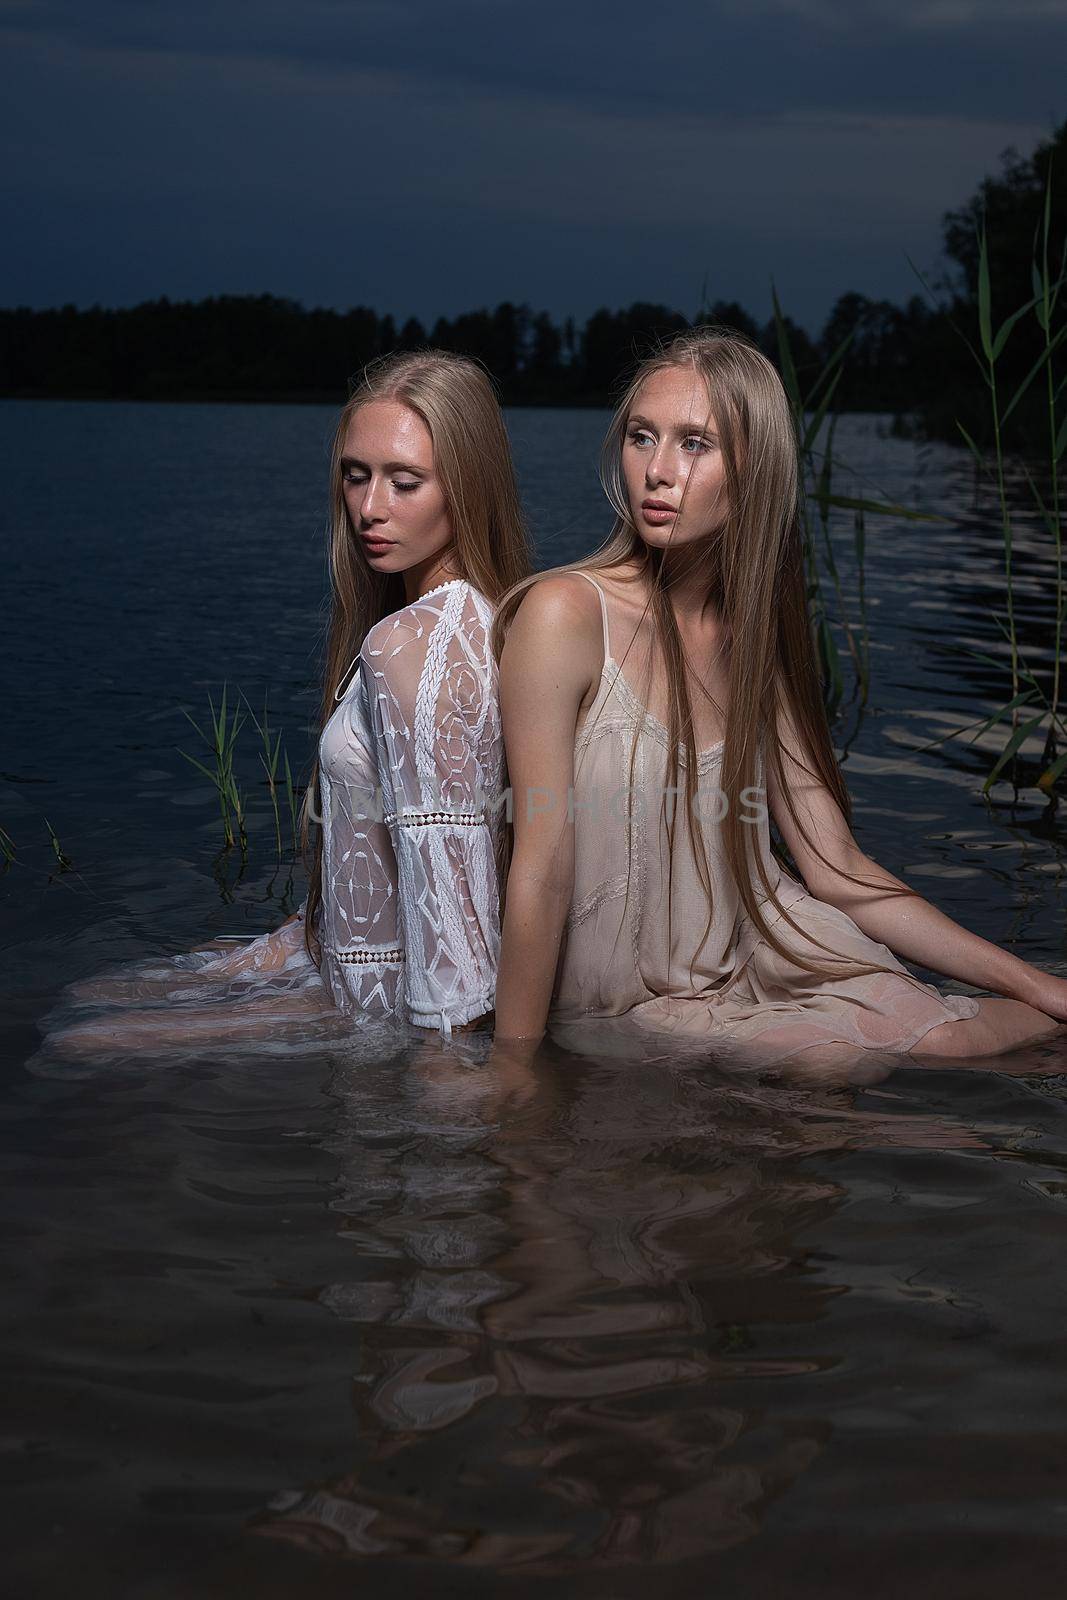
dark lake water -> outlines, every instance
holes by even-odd
[[[330,412],[318,408],[6,403],[0,410],[4,455],[4,732],[0,757],[0,818],[17,858],[0,880],[0,1155],[6,1184],[3,1449],[9,1594],[171,1597],[508,1594],[847,1597],[1060,1595],[1066,1576],[1067,1060],[1005,1059],[997,1071],[903,1068],[870,1089],[741,1082],[685,1061],[571,1057],[549,1043],[535,1093],[508,1098],[482,1069],[486,1041],[330,1047],[81,1063],[50,1058],[36,1027],[64,985],[107,964],[273,926],[299,900],[303,881],[279,863],[253,742],[243,752],[254,820],[247,868],[220,854],[218,813],[209,789],[176,751],[224,680],[271,707],[298,773],[307,774],[325,593],[323,522]],[[867,713],[841,722],[858,839],[879,860],[968,927],[1047,967],[1065,961],[1065,825],[1036,789],[980,791],[994,741],[913,749],[1001,704],[1003,673],[960,649],[1003,655],[991,609],[1002,605],[998,525],[975,498],[964,453],[894,440],[874,417],[841,424],[836,448],[856,471],[850,487],[945,513],[948,523],[871,522],[868,532],[873,681]],[[608,525],[594,469],[604,414],[528,411],[508,415],[541,564],[570,559],[598,543]],[[1019,528],[1019,616],[1031,661],[1043,659],[1050,569],[1038,533]]]

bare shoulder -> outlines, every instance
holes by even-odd
[[[500,671],[507,676],[510,671],[527,682],[560,688],[578,703],[602,670],[602,634],[598,596],[592,585],[577,573],[549,572],[531,584],[516,610],[502,654]]]
[[[536,643],[542,648],[556,648],[580,651],[590,646],[597,647],[601,636],[599,601],[593,586],[576,572],[549,572],[531,584],[516,611],[509,638],[516,633],[522,642]]]

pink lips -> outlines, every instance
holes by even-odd
[[[651,526],[663,526],[670,522],[677,514],[677,510],[661,502],[644,502],[641,509],[643,518]]]
[[[379,555],[383,554],[392,547],[394,542],[382,539],[373,539],[360,535],[365,552],[369,555]]]

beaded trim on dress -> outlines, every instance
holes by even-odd
[[[484,811],[476,814],[445,811],[420,811],[416,810],[403,813],[387,813],[382,820],[388,825],[397,824],[409,826],[420,826],[430,824],[443,824],[474,825],[486,821]]]
[[[328,949],[327,953],[339,962],[354,965],[398,964],[405,959],[403,949],[397,949],[380,952],[363,949],[344,950]]]

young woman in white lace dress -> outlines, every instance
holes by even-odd
[[[444,352],[432,351],[391,356],[369,368],[339,418],[332,458],[331,611],[316,778],[305,805],[305,826],[319,824],[307,899],[297,914],[271,933],[242,942],[223,941],[71,986],[66,999],[93,1008],[52,1038],[68,1049],[150,1047],[172,1041],[316,1038],[365,1022],[407,1023],[443,1034],[484,1024],[492,1012],[499,941],[498,853],[501,843],[505,770],[490,628],[494,601],[531,569],[505,425],[488,377],[476,363]]]
[[[590,1021],[610,1019],[762,1062],[839,1062],[862,1051],[970,1060],[1053,1035],[1067,1018],[1067,983],[962,928],[863,853],[849,829],[850,803],[827,726],[808,616],[803,550],[797,518],[797,451],[788,404],[775,369],[748,341],[720,330],[696,329],[641,366],[608,432],[605,481],[618,520],[607,544],[574,567],[537,576],[503,599],[496,620],[501,702],[513,803],[514,835],[496,1000],[496,1039],[536,1039],[550,1023],[553,1037],[578,1049]],[[901,957],[993,994],[990,998],[941,992],[908,971]],[[804,881],[784,871],[771,847],[771,816]]]

